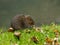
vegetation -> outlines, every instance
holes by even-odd
[[[0,45],[45,45],[43,44],[47,41],[46,40],[47,37],[53,40],[56,36],[55,37],[55,32],[59,32],[60,34],[60,25],[50,24],[52,25],[47,26],[49,25],[41,25],[43,26],[39,27],[39,30],[37,27],[35,28],[26,29],[18,31],[15,32],[20,32],[21,34],[19,37],[19,39],[14,36],[14,32],[6,32],[8,31],[4,32],[0,31]],[[34,39],[31,37],[36,37]],[[57,37],[60,38],[60,36]],[[57,41],[60,42],[60,40]],[[1,30],[2,30],[2,29],[1,28]],[[36,44],[36,42],[37,42],[37,43]]]

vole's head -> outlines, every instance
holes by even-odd
[[[25,20],[27,25],[29,26],[27,27],[30,27],[34,25],[34,22],[32,18],[28,15],[26,17],[25,15]]]

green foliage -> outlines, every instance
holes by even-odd
[[[51,38],[52,39],[55,37],[54,32],[54,30],[58,30],[60,33],[60,25],[55,25],[53,24],[49,26],[47,25],[39,27],[42,28],[43,32],[44,33],[38,32],[34,29],[26,29],[18,31],[21,32],[20,40],[17,40],[15,37],[13,32],[4,32],[0,31],[0,45],[15,45],[13,44],[22,45],[44,45],[45,39],[47,36]],[[38,41],[38,43],[37,44],[32,41],[31,38],[32,37],[34,36],[37,37]],[[26,33],[26,30],[30,30],[30,33]]]

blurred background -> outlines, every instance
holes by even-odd
[[[9,27],[11,20],[13,17],[14,16],[17,14],[18,14],[22,13],[31,15],[35,22],[37,26],[40,26],[42,24],[51,24],[49,23],[54,22],[58,24],[60,23],[60,0],[0,0],[0,27]]]

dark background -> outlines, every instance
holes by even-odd
[[[35,20],[36,24],[36,25],[40,26],[38,25],[45,24],[50,24],[52,22],[56,22],[57,24],[60,23],[60,0],[0,0],[0,27],[9,27],[10,22],[13,16],[15,16],[17,14],[22,13],[31,15],[34,20]]]

